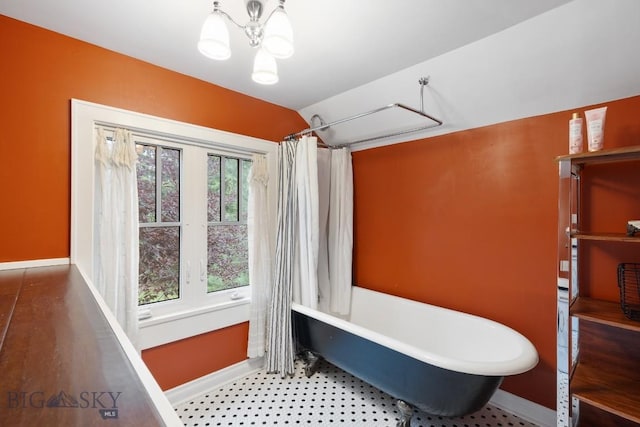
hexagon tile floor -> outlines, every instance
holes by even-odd
[[[228,384],[177,406],[175,410],[186,427],[247,426],[296,426],[319,427],[327,425],[347,427],[394,427],[400,416],[392,397],[326,362],[322,362],[319,370],[310,378],[305,378],[302,362],[296,362],[296,372],[293,378],[282,379],[278,376],[261,371]],[[531,427],[536,426],[494,406],[488,405],[481,410],[473,414],[457,418],[449,418],[430,415],[416,410],[410,427],[467,427],[522,426]]]

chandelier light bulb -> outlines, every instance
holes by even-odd
[[[291,57],[294,53],[293,38],[293,32],[291,24],[284,9],[281,4],[273,13],[265,24],[264,33],[264,37],[262,43],[262,47],[268,51],[275,58],[283,59]]]
[[[229,34],[227,26],[221,14],[215,11],[206,18],[202,27],[200,39],[198,43],[198,50],[204,55],[212,59],[219,60],[227,60],[231,55],[229,40]]]
[[[277,83],[279,79],[277,72],[277,65],[274,57],[269,54],[264,48],[260,48],[257,52],[254,61],[254,66],[252,76],[252,78],[256,83],[268,85]]]

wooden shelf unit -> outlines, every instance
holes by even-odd
[[[629,236],[624,233],[601,232],[597,230],[583,231],[580,226],[581,217],[591,205],[582,203],[582,175],[585,168],[594,164],[625,162],[637,162],[640,177],[640,146],[626,147],[557,157],[560,173],[558,242],[559,253],[558,284],[558,356],[558,427],[587,426],[640,426],[640,321],[630,320],[624,315],[619,301],[607,301],[580,294],[578,288],[588,290],[593,286],[600,287],[605,283],[590,283],[591,277],[579,286],[573,282],[581,276],[577,273],[585,266],[584,262],[597,263],[601,261],[592,254],[586,261],[581,259],[580,241],[597,241],[600,248],[609,247],[607,242],[628,246],[616,246],[625,254],[637,257],[638,251],[636,243],[640,243],[640,236]],[[620,198],[629,197],[634,216],[637,205],[638,218],[628,219],[640,219],[640,197],[623,195]],[[566,375],[568,384],[568,399],[562,400],[560,375]],[[617,286],[614,272],[610,280],[605,286]],[[561,325],[562,314],[568,312],[567,324]],[[598,174],[611,169],[593,169]],[[564,351],[559,350],[561,343],[566,346]],[[616,191],[616,187],[611,185],[610,191]],[[615,229],[621,225],[616,221]],[[627,165],[634,170],[635,165]],[[568,418],[559,414],[569,414]]]

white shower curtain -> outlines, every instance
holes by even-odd
[[[316,309],[318,304],[318,276],[317,272],[318,264],[319,238],[319,209],[317,143],[317,137],[304,136],[297,144],[295,160],[296,168],[296,184],[298,204],[299,247],[300,259],[300,280],[294,284],[294,301],[311,308]]]
[[[298,142],[286,141],[281,144],[280,153],[278,228],[272,299],[269,309],[267,368],[269,372],[278,372],[283,376],[293,373],[293,346],[290,308],[291,300],[313,308],[318,308],[338,314],[347,314],[350,306],[351,282],[353,193],[351,155],[348,149],[318,151],[316,137],[304,137]]]
[[[331,288],[330,284],[329,271],[328,229],[331,176],[330,172],[331,166],[332,150],[324,149],[320,149],[317,154],[318,160],[318,197],[319,201],[318,205],[319,225],[319,244],[317,274],[318,286],[318,310],[325,312],[330,312],[330,294]]]
[[[329,222],[328,242],[330,297],[330,311],[342,315],[348,314],[350,309],[352,276],[353,217],[353,183],[352,162],[350,150],[346,148],[332,151],[330,172],[331,176],[331,184],[329,210]]]
[[[264,357],[266,342],[267,308],[271,292],[272,268],[270,232],[270,218],[268,212],[268,173],[266,157],[262,155],[254,155],[248,179],[249,188],[248,211],[247,223],[248,227],[248,241],[249,279],[252,290],[250,310],[249,335],[247,354],[248,358]]]
[[[96,161],[96,205],[94,213],[96,240],[95,238],[94,280],[98,290],[133,344],[136,345],[138,329],[138,218],[138,206],[135,143],[131,140],[130,132],[123,129],[115,129],[112,141],[108,141],[102,128],[97,128]]]

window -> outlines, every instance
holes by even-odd
[[[143,144],[136,145],[138,155],[137,172],[139,211],[139,305],[172,300],[180,297],[180,239],[182,225],[180,221],[180,150],[166,147]]]
[[[139,207],[139,305],[159,313],[180,309],[185,305],[214,304],[222,292],[249,286],[247,226],[248,187],[247,180],[252,161],[239,153],[232,155],[209,148],[150,136],[134,135],[138,155],[137,172]]]
[[[208,159],[208,259],[208,272],[207,293],[249,285],[247,231],[247,217],[248,189],[247,180],[251,162],[248,160],[209,154]]]

